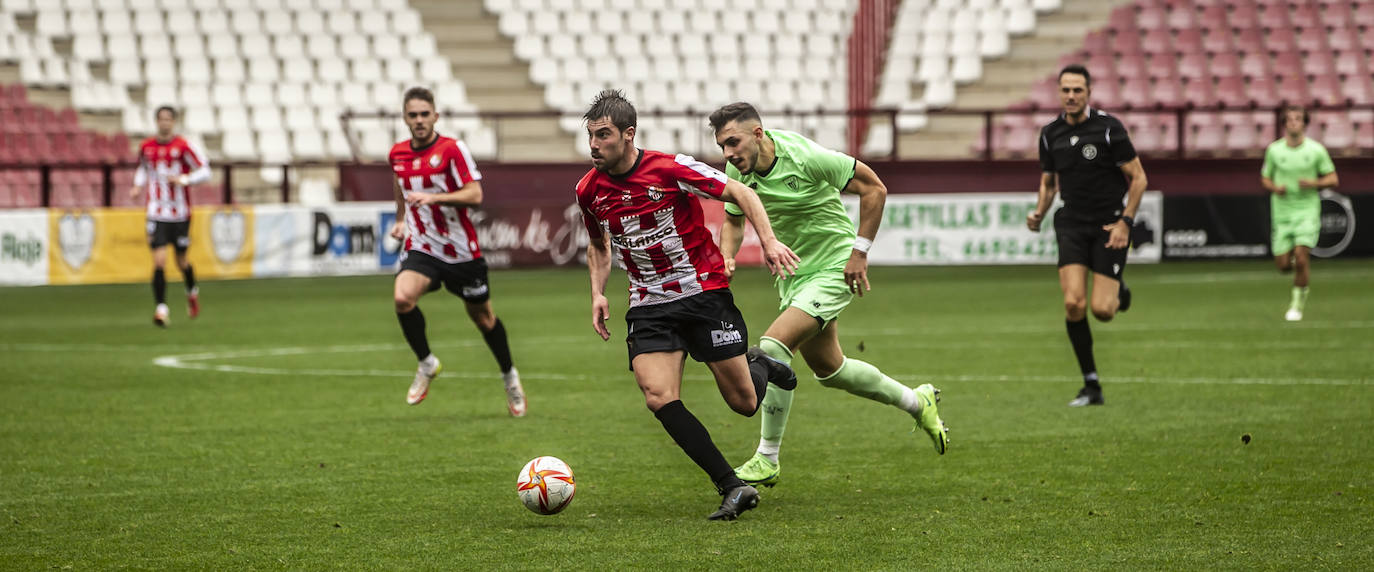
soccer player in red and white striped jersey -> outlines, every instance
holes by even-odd
[[[706,363],[729,407],[745,416],[755,415],[769,382],[790,392],[797,380],[789,367],[754,348],[748,348],[745,321],[733,301],[721,252],[704,225],[700,197],[736,203],[755,228],[769,269],[777,276],[793,272],[798,264],[797,255],[775,238],[763,206],[753,190],[689,156],[668,154],[635,148],[637,115],[633,107],[617,89],[600,92],[585,116],[593,167],[578,183],[576,193],[590,239],[587,257],[592,286],[592,324],[603,340],[608,340],[609,303],[604,293],[612,259],[617,260],[630,276],[630,307],[626,314],[630,364],[648,407],[679,446],[710,477],[724,498],[719,510],[707,517],[713,520],[732,520],[758,504],[758,492],[740,480],[713,442],[707,430],[679,399],[685,355]]]
[[[436,134],[433,126],[439,117],[432,92],[422,87],[409,88],[403,99],[404,118],[413,137],[395,144],[388,157],[395,176],[396,224],[390,231],[391,236],[403,242],[401,269],[396,276],[394,294],[395,307],[405,338],[419,361],[416,375],[407,395],[407,403],[418,404],[427,396],[429,385],[442,369],[439,360],[431,353],[425,330],[425,319],[417,305],[420,296],[443,286],[464,300],[467,313],[481,333],[500,366],[507,396],[509,413],[517,418],[526,415],[526,400],[517,369],[513,366],[504,325],[491,308],[487,269],[467,208],[481,205],[483,194],[481,174],[463,142]]]
[[[141,143],[131,195],[136,200],[146,195],[148,241],[152,250],[154,269],[152,281],[156,304],[154,323],[165,328],[169,320],[169,311],[165,302],[166,282],[164,270],[169,243],[175,249],[177,265],[183,275],[188,301],[188,315],[194,319],[199,313],[198,287],[187,255],[191,209],[189,186],[209,180],[211,173],[205,153],[174,132],[177,119],[176,109],[163,105],[156,112],[157,134]]]

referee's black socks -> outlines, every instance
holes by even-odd
[[[1087,316],[1077,322],[1066,320],[1067,333],[1085,380],[1085,386],[1092,387],[1099,387],[1093,353],[1093,342]]]

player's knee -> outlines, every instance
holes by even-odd
[[[1095,318],[1100,321],[1105,322],[1111,321],[1114,317],[1117,309],[1111,304],[1105,303],[1101,304],[1095,303],[1092,308],[1092,312]]]
[[[397,313],[407,313],[413,310],[417,306],[417,301],[408,297],[398,292],[394,297],[395,309]]]
[[[678,399],[677,397],[664,392],[655,392],[648,390],[644,391],[645,404],[649,411],[656,412],[667,404]]]
[[[759,403],[752,391],[740,391],[726,398],[729,406],[734,412],[747,417],[752,417],[757,411]]]
[[[1087,303],[1085,298],[1081,296],[1066,296],[1064,302],[1066,314],[1070,319],[1077,320],[1085,316],[1087,309]]]

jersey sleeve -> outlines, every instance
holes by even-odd
[[[1323,145],[1319,145],[1318,148],[1319,154],[1317,164],[1317,168],[1318,176],[1323,176],[1335,172],[1334,164],[1327,149]]]
[[[590,174],[582,179],[575,187],[575,194],[584,226],[590,238],[595,241],[600,241],[602,238],[602,230],[599,222],[596,216],[592,213],[590,203],[594,194],[588,190]]]
[[[448,158],[450,174],[458,184],[458,189],[466,186],[469,182],[481,180],[482,176],[466,145],[461,141],[455,140],[453,145],[449,147]]]
[[[133,185],[141,187],[147,184],[150,168],[145,154],[146,142],[142,145],[140,145],[137,158],[137,166],[134,173],[133,180]]]
[[[1038,141],[1039,153],[1039,162],[1044,173],[1053,173],[1057,172],[1055,165],[1048,138],[1047,128],[1042,128]]]
[[[743,211],[735,203],[725,202],[724,209],[727,214],[733,216],[743,216]],[[738,170],[734,165],[727,162],[725,170],[726,175],[731,179],[740,180],[741,176]]]
[[[1113,117],[1105,134],[1111,152],[1113,161],[1118,166],[1123,165],[1137,158],[1137,154],[1126,127]]]
[[[203,150],[193,143],[185,142],[184,149],[181,158],[187,168],[188,184],[198,184],[209,180],[212,174],[209,163]]]
[[[1272,145],[1266,148],[1263,162],[1261,170],[1261,177],[1272,180],[1275,174],[1276,168],[1273,157],[1273,147]]]
[[[725,173],[697,160],[689,155],[680,154],[675,157],[670,171],[677,182],[679,190],[695,194],[703,198],[719,200],[729,179]]]
[[[837,190],[843,190],[854,177],[857,166],[857,161],[849,155],[822,147],[813,143],[805,152],[805,156],[798,158],[802,164],[807,173],[817,180],[822,181],[832,186]]]

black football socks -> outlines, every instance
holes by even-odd
[[[418,360],[422,361],[431,354],[425,333],[426,325],[425,318],[417,305],[408,313],[396,313],[403,331],[404,337],[416,355]]]
[[[719,491],[727,491],[744,484],[735,474],[733,469],[712,441],[708,431],[679,399],[665,405],[654,413],[670,436],[677,444],[711,479]]]

